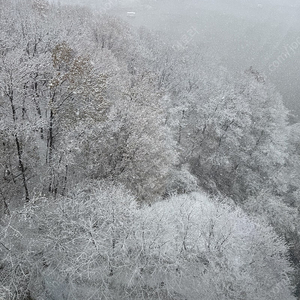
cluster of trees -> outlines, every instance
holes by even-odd
[[[88,181],[78,185],[67,196],[51,201],[46,198],[35,198],[21,210],[14,213],[7,225],[3,227],[2,242],[5,247],[3,252],[2,281],[3,285],[2,292],[9,299],[169,299],[253,299],[292,300],[290,277],[292,270],[287,258],[288,253],[286,244],[267,223],[263,224],[248,216],[239,208],[215,201],[210,200],[202,194],[196,193],[174,196],[165,201],[158,202],[149,207],[139,209],[134,197],[123,188],[106,182]]]
[[[83,7],[54,5],[42,0],[0,1],[0,245],[0,293],[6,299],[271,299],[294,299],[292,286],[297,286],[297,272],[300,258],[299,203],[300,172],[299,163],[299,124],[289,125],[287,111],[274,87],[254,69],[250,68],[242,74],[232,74],[195,44],[177,52],[162,36],[143,29],[133,30],[124,22],[111,16],[95,14]],[[212,196],[203,196],[204,191]]]

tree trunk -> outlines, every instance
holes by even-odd
[[[22,159],[22,150],[17,135],[15,135],[15,139],[17,147],[18,157],[19,167],[21,171],[23,184],[24,185],[25,193],[25,198],[26,202],[29,202],[30,198],[29,199],[29,195],[27,183],[25,172],[25,168]]]
[[[17,146],[18,161],[19,167],[21,171],[23,184],[25,192],[25,199],[27,203],[30,200],[26,177],[25,173],[25,169],[24,164],[22,158],[22,148],[17,134],[15,131],[14,137],[15,135],[16,148]],[[13,119],[15,124],[16,124],[17,118],[16,113],[16,109],[14,104],[13,91],[14,90],[11,90],[9,96],[12,112]]]

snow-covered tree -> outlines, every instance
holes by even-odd
[[[255,299],[293,299],[290,278],[292,271],[287,256],[287,245],[277,236],[272,228],[262,221],[250,218],[239,209],[213,200],[202,194],[197,193],[172,197],[168,200],[138,209],[136,201],[124,188],[109,183],[93,181],[83,183],[68,194],[53,201],[43,198],[36,198],[33,203],[14,213],[1,227],[1,283],[5,290],[20,299],[25,296],[59,299],[66,297],[81,299],[85,297],[92,299],[162,299]]]

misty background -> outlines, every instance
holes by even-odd
[[[294,116],[290,120],[300,121],[300,103],[299,99],[300,87],[299,81],[300,63],[300,2],[296,0],[182,0],[84,0],[71,1],[72,4],[85,5],[91,7],[96,11],[116,15],[126,20],[134,26],[143,26],[156,31],[160,31],[168,36],[168,40],[176,46],[191,29],[196,31],[192,39],[186,44],[187,48],[191,43],[200,44],[205,53],[212,56],[221,64],[231,70],[241,72],[251,66],[265,75],[266,78],[274,84],[282,95],[284,102]],[[128,17],[126,13],[130,11],[135,12],[135,17]],[[60,0],[65,4],[71,0]]]

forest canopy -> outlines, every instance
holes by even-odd
[[[288,124],[289,111],[283,105],[281,96],[267,78],[251,67],[238,75],[230,72],[216,59],[195,43],[178,50],[163,35],[143,28],[135,29],[114,16],[96,13],[82,7],[57,5],[43,0],[0,1],[0,299],[53,299],[250,299],[296,299],[300,289],[299,276],[300,271],[299,196],[300,179],[299,152],[299,124]]]

